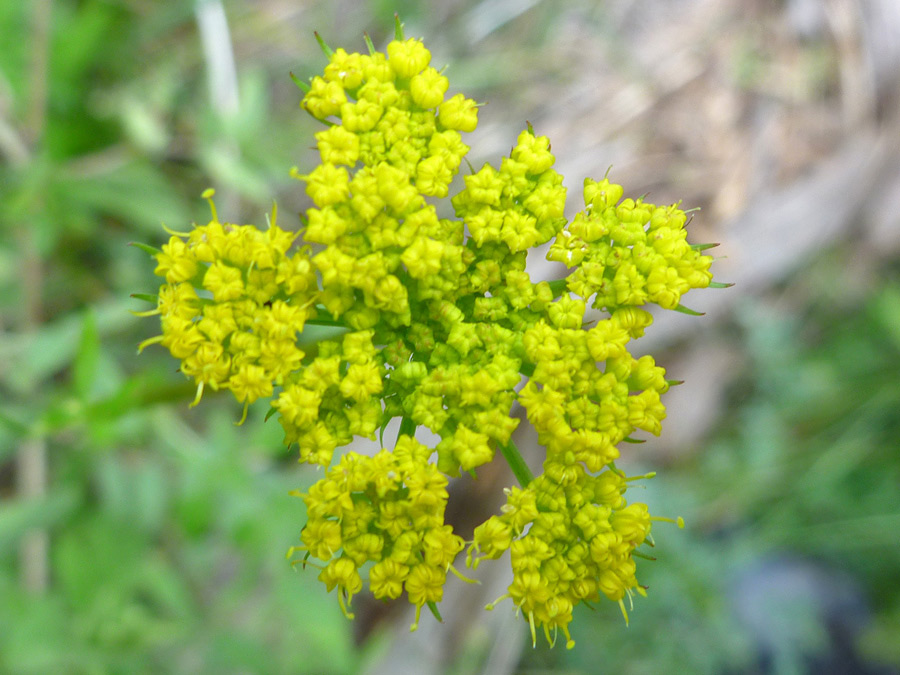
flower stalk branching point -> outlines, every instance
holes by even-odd
[[[426,605],[437,618],[448,572],[462,576],[452,563],[463,550],[470,568],[508,553],[514,579],[504,595],[527,621],[534,640],[540,629],[552,644],[560,632],[572,648],[569,628],[575,606],[607,597],[628,617],[624,600],[646,591],[637,581],[635,558],[647,558],[652,521],[684,522],[651,516],[646,504],[625,500],[629,484],[655,475],[626,477],[614,464],[639,430],[659,436],[666,413],[661,397],[674,383],[650,355],[634,358],[628,348],[654,321],[647,305],[696,315],[680,302],[691,289],[728,286],[711,281],[709,245],[688,244],[683,209],[626,197],[623,187],[605,178],[583,180],[584,208],[569,222],[564,215],[567,194],[548,140],[527,123],[508,156],[478,168],[467,166],[455,195],[450,189],[470,150],[463,137],[478,125],[479,103],[453,90],[422,41],[405,37],[398,19],[395,38],[379,53],[366,35],[367,54],[331,48],[316,34],[328,65],[306,83],[291,75],[303,93],[301,108],[326,126],[315,134],[319,165],[291,170],[312,202],[298,234],[278,225],[274,208],[265,228],[221,222],[209,189],[210,222],[171,236],[160,249],[145,246],[164,282],[155,296],[134,296],[155,302],[162,332],[139,345],[162,344],[197,385],[193,406],[212,391],[229,390],[241,407],[241,423],[254,402],[266,399],[300,461],[325,467],[324,477],[302,494],[308,519],[290,556],[313,568],[349,618],[353,596],[365,589],[386,602],[404,596],[416,607],[414,630]],[[474,476],[499,453],[507,461],[518,484],[507,488],[504,507],[481,523],[466,543],[445,520],[449,480],[464,473]],[[534,476],[511,438],[521,420],[510,413],[521,405],[544,451],[541,472]],[[535,281],[526,268],[527,253],[548,243],[547,257],[570,269],[563,279]],[[336,451],[359,437],[385,440],[385,430],[393,419],[400,419],[398,438],[375,455]],[[416,439],[416,430],[425,427],[440,440],[431,448]]]

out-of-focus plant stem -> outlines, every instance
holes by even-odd
[[[195,0],[195,14],[200,35],[207,72],[209,87],[210,103],[216,116],[225,123],[237,115],[239,108],[239,94],[234,53],[227,18],[223,4],[220,0]],[[218,149],[228,161],[237,162],[240,158],[240,148],[233,138],[226,137],[217,142]],[[227,194],[219,195],[219,202],[223,213],[237,213],[238,204],[234,192],[229,190]]]
[[[36,0],[32,6],[32,32],[29,81],[30,85],[29,99],[23,126],[26,148],[31,148],[20,161],[26,165],[34,155],[34,151],[42,143],[46,121],[52,0]],[[43,265],[38,248],[34,229],[29,223],[22,223],[19,233],[22,257],[22,311],[20,326],[23,334],[34,334],[40,325],[42,312]],[[22,500],[41,499],[47,492],[47,449],[45,438],[25,438],[18,449],[16,473],[18,494]],[[24,535],[20,547],[21,582],[24,588],[34,593],[44,593],[48,583],[48,558],[49,540],[47,530],[35,529]]]

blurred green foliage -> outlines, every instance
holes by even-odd
[[[282,446],[280,430],[256,411],[240,429],[232,400],[207,394],[200,411],[186,409],[193,393],[162,349],[135,358],[135,345],[153,333],[153,323],[127,314],[147,307],[128,295],[155,290],[147,256],[128,242],[161,242],[160,220],[177,229],[207,216],[198,194],[212,183],[230,196],[232,215],[258,220],[287,183],[287,169],[308,146],[312,125],[291,106],[270,103],[292,89],[285,72],[312,73],[322,65],[311,39],[306,59],[279,70],[249,59],[239,69],[241,101],[237,115],[225,119],[209,103],[192,2],[152,3],[100,0],[56,0],[52,4],[48,67],[37,74],[30,69],[38,49],[31,15],[42,3],[0,2],[0,118],[3,133],[0,197],[0,672],[358,672],[367,655],[351,646],[350,627],[312,570],[297,575],[281,556],[300,533],[304,505],[287,494],[312,482]],[[862,294],[845,272],[852,256],[838,249],[816,261],[791,281],[790,311],[762,301],[743,305],[731,338],[746,344],[747,364],[730,397],[727,417],[704,451],[679,460],[646,488],[651,510],[686,516],[687,531],[657,526],[658,562],[640,561],[641,580],[652,588],[648,598],[638,600],[628,630],[614,611],[581,612],[573,624],[576,650],[527,650],[520,668],[523,673],[556,668],[572,673],[615,672],[753,672],[757,645],[735,617],[730,588],[739,570],[774,553],[801,556],[848,573],[863,589],[874,617],[858,648],[873,659],[900,666],[900,619],[898,486],[900,482],[900,271],[888,270]],[[50,532],[50,578],[47,593],[33,594],[20,585],[18,545],[32,527]],[[24,442],[44,443],[50,469],[46,497],[25,500],[17,494],[15,456]],[[374,0],[367,5],[375,27],[390,34],[393,10],[420,26],[430,21],[420,3]],[[473,60],[462,60],[455,72],[481,86],[517,87],[519,82]],[[542,57],[523,43],[490,56],[494,63]],[[546,32],[554,3],[539,3],[536,26]],[[787,649],[822,646],[812,627],[808,643],[796,642]],[[39,308],[39,326],[28,326],[28,306]],[[9,133],[20,139],[27,153],[16,157]]]
[[[282,555],[298,536],[304,505],[287,493],[312,481],[288,460],[278,427],[252,418],[239,429],[231,402],[211,397],[202,415],[187,413],[190,388],[161,350],[135,358],[135,345],[153,332],[153,323],[128,314],[148,307],[128,296],[134,291],[155,291],[151,261],[129,241],[162,242],[161,221],[178,228],[206,214],[198,194],[212,182],[239,199],[236,210],[259,215],[269,208],[295,148],[276,139],[299,126],[293,108],[290,119],[275,119],[268,106],[266,75],[258,70],[239,73],[243,103],[234,119],[222,119],[209,103],[192,2],[165,3],[156,7],[124,2],[59,0],[52,3],[0,2],[0,113],[7,141],[0,173],[0,663],[0,672],[352,672],[356,668],[347,623],[331,598],[320,592],[314,573],[296,574]],[[25,533],[39,527],[50,533],[50,588],[43,594],[24,590],[20,581],[18,549]],[[50,470],[46,497],[25,499],[16,495],[16,451],[30,440],[42,444]],[[41,46],[33,22],[43,7],[50,10],[50,40]],[[43,48],[47,67],[36,75],[31,66]],[[29,326],[28,312],[38,311],[38,326]],[[280,86],[291,87],[286,71]]]

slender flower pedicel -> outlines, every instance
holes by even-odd
[[[165,281],[154,300],[163,332],[141,344],[161,343],[181,362],[181,371],[197,384],[195,405],[207,390],[230,390],[243,409],[266,398],[301,461],[328,468],[324,477],[303,494],[308,520],[289,555],[320,570],[319,577],[349,618],[352,598],[366,586],[377,599],[396,599],[405,593],[418,615],[426,604],[436,616],[448,571],[463,548],[467,567],[510,551],[513,579],[505,595],[527,620],[533,639],[540,628],[552,644],[560,630],[572,648],[569,626],[575,606],[609,597],[628,619],[624,600],[646,592],[637,582],[635,558],[650,538],[652,520],[646,505],[625,500],[628,482],[648,476],[627,477],[614,465],[622,446],[639,429],[658,436],[666,411],[660,399],[671,384],[651,356],[632,357],[627,347],[653,322],[645,304],[693,314],[680,303],[685,292],[713,285],[707,246],[687,244],[684,210],[628,198],[609,178],[584,180],[584,209],[568,223],[564,216],[566,193],[547,139],[526,126],[507,158],[464,173],[461,189],[450,198],[450,187],[469,150],[463,139],[478,123],[478,103],[451,89],[420,40],[404,38],[398,21],[396,37],[381,54],[366,37],[369,54],[332,50],[319,39],[329,62],[322,74],[303,84],[302,108],[324,125],[315,138],[321,161],[316,167],[291,170],[314,204],[305,214],[300,236],[278,227],[274,211],[266,229],[220,222],[209,190],[212,220],[185,233],[174,232],[161,250],[149,248]],[[448,480],[465,472],[473,476],[500,451],[520,485],[509,487],[501,513],[488,517],[465,543],[444,520]],[[545,452],[542,473],[533,478],[511,438],[520,420],[510,414],[515,404],[523,406]],[[548,257],[572,270],[562,280],[533,282],[525,268],[528,250],[550,241]],[[335,452],[358,436],[374,439],[397,417],[401,432],[393,445],[372,456]],[[343,327],[334,337],[300,348],[299,337],[307,324]],[[433,449],[415,440],[416,428],[425,427],[441,439]],[[436,205],[449,197],[456,218],[440,218]],[[589,306],[606,318],[586,322]]]

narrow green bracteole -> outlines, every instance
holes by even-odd
[[[433,615],[440,624],[444,622],[435,602],[433,601],[427,601],[426,604]]]
[[[161,250],[152,246],[138,242],[130,242],[129,245],[140,249],[144,251],[152,256],[155,256],[161,253]]]
[[[333,56],[334,52],[327,44],[318,32],[314,32],[315,38],[326,57],[330,59]]]
[[[303,94],[308,94],[311,90],[310,85],[300,79],[292,72],[290,72],[289,75],[292,80],[299,89],[305,93]]]
[[[368,49],[370,55],[374,55],[377,51],[368,33],[364,33],[364,39]]]
[[[704,316],[705,314],[704,312],[700,312],[691,309],[679,303],[673,310],[690,316]]]

